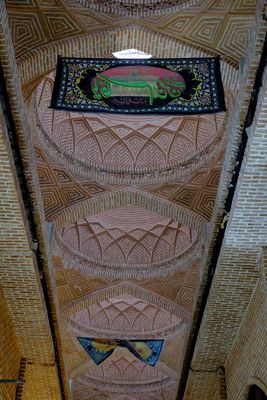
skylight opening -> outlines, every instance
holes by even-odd
[[[136,49],[128,49],[124,50],[112,53],[116,58],[123,59],[147,59],[152,57],[152,55],[138,50]]]

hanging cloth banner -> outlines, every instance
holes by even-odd
[[[112,354],[115,348],[119,346],[121,347],[125,347],[140,360],[145,363],[149,365],[154,366],[157,362],[159,358],[163,344],[164,340],[144,340],[140,341],[136,340],[120,340],[98,339],[93,338],[77,337],[78,340],[82,346],[97,365],[101,363],[108,357]]]
[[[159,59],[139,60],[119,59],[89,59],[67,58],[58,57],[56,76],[51,103],[52,108],[71,111],[90,112],[137,113],[152,113],[156,114],[163,113],[188,114],[210,113],[225,111],[224,94],[220,71],[219,57],[213,58]]]

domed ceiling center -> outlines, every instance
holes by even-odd
[[[124,294],[94,303],[78,312],[73,316],[69,318],[67,325],[71,332],[77,336],[82,335],[86,336],[117,337],[123,335],[126,337],[158,337],[175,332],[181,328],[185,321],[173,314],[156,305],[128,294]]]
[[[170,219],[162,216],[150,211],[131,205],[128,205],[118,208],[102,212],[86,218],[66,227],[59,232],[61,242],[62,241],[77,254],[84,256],[88,260],[93,261],[101,265],[122,267],[126,269],[131,267],[137,269],[139,267],[160,265],[171,261],[178,258],[192,247],[197,242],[197,233],[188,227]]]

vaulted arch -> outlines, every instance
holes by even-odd
[[[53,251],[56,256],[60,256],[65,268],[82,271],[86,274],[97,274],[113,278],[140,278],[164,275],[178,269],[185,268],[200,251],[200,239],[196,232],[187,226],[143,208],[129,204],[93,215],[66,226],[55,234],[55,241]]]
[[[173,180],[182,181],[204,165],[213,161],[223,149],[226,140],[229,114],[224,112],[208,115],[156,115],[150,120],[145,115],[137,116],[121,115],[119,119],[111,114],[85,113],[54,110],[50,108],[51,99],[54,82],[54,72],[44,78],[36,90],[30,105],[32,112],[32,122],[36,136],[36,143],[42,147],[48,157],[66,170],[82,178],[89,178],[102,182],[110,182],[120,184],[141,184],[158,183]],[[232,110],[234,101],[232,95],[227,93],[228,112]]]
[[[177,333],[179,330],[184,328],[185,322],[174,314],[152,303],[125,293],[125,294],[117,296],[91,304],[77,312],[66,321],[66,325],[70,331],[77,336],[112,338],[140,338],[156,338],[163,337]]]
[[[104,364],[99,367],[95,366],[92,361],[90,361],[80,366],[73,371],[71,375],[72,379],[74,379],[77,386],[84,387],[88,386],[92,388],[114,393],[145,393],[158,390],[175,385],[176,373],[162,363],[158,363],[156,367],[146,365],[130,354],[128,355],[126,349],[117,349]]]
[[[78,299],[62,308],[61,311],[63,320],[66,320],[81,310],[86,308],[95,303],[107,300],[113,297],[119,296],[127,294],[151,303],[175,315],[184,322],[188,322],[190,314],[185,308],[174,302],[156,293],[146,289],[140,287],[134,284],[127,282],[122,282],[115,285],[107,287],[108,288],[97,290]]]
[[[18,65],[23,87],[28,98],[43,77],[55,68],[58,54],[71,57],[109,57],[120,48],[122,42],[128,48],[137,48],[154,56],[163,58],[168,57],[172,58],[179,57],[203,57],[213,55],[217,55],[217,51],[209,50],[207,46],[202,48],[191,44],[186,44],[171,37],[136,24],[133,24],[113,29],[107,29],[96,32],[59,40],[39,47],[38,50],[29,51],[18,59]],[[238,73],[237,69],[226,62],[222,59],[222,74],[225,86],[229,89],[235,92],[237,88],[238,78]],[[28,83],[31,87],[26,87]]]
[[[129,204],[156,212],[160,215],[168,217],[193,229],[201,234],[204,234],[207,221],[199,214],[180,205],[174,204],[169,201],[147,192],[130,187],[116,190],[112,192],[103,194],[96,197],[78,203],[72,206],[68,207],[54,215],[51,218],[55,225],[56,229],[61,229],[65,226],[81,219],[85,218],[90,215],[96,214],[103,211],[112,209]]]

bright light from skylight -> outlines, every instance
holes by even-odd
[[[147,59],[152,57],[152,55],[138,50],[136,49],[127,49],[122,51],[114,52],[113,54],[116,58],[125,59],[123,58],[132,59]]]

